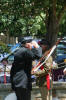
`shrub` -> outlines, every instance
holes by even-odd
[[[6,44],[0,41],[0,53],[8,52],[7,53],[9,52],[9,49]]]

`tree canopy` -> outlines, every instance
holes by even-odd
[[[5,34],[9,34],[11,36],[32,35],[37,35],[42,36],[46,34],[47,32],[47,39],[49,39],[49,42],[51,38],[52,42],[54,42],[55,38],[53,40],[52,37],[56,37],[56,39],[59,32],[59,34],[64,33],[65,35],[66,31],[65,29],[66,25],[66,13],[65,15],[66,8],[66,4],[65,0],[61,0],[61,3],[60,0],[0,0],[0,32],[4,32]],[[60,29],[59,27],[60,24]]]

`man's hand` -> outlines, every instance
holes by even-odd
[[[48,72],[43,69],[44,70],[40,70],[35,72],[32,71],[31,73],[36,76],[37,76],[37,77],[46,75]]]
[[[31,43],[34,48],[39,48],[39,46],[37,42],[36,41],[32,41]]]

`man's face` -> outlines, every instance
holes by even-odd
[[[43,51],[45,51],[47,49],[47,45],[41,45]]]
[[[31,43],[27,43],[26,42],[25,47],[31,50],[32,48],[32,44]]]

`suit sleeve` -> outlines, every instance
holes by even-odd
[[[33,48],[32,51],[36,59],[40,59],[38,58],[42,57],[42,48],[40,47],[38,48]]]
[[[41,57],[42,57],[42,48],[40,47],[38,48],[33,48],[32,50],[28,50],[26,51],[27,55],[26,53],[26,58],[31,59],[33,60],[38,59]]]

